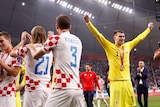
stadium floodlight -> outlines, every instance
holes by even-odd
[[[112,3],[111,7],[116,8],[114,9],[122,10],[123,11],[131,14],[133,11],[134,10],[128,7],[126,7],[116,3]]]
[[[80,8],[72,5],[73,4],[70,4],[65,1],[61,0],[57,0],[56,3],[57,4],[61,6],[71,10],[82,15],[88,14],[90,18],[91,17],[93,20],[94,18],[94,16],[92,15],[93,14]],[[104,1],[105,3],[105,0],[101,0]],[[74,13],[69,14],[71,15]]]
[[[21,5],[24,6],[27,4],[24,2],[22,2]]]
[[[55,2],[55,0],[54,0],[50,0],[48,1]]]
[[[160,0],[155,0],[156,3],[160,3]]]
[[[114,3],[110,2],[112,1],[106,0],[94,0],[98,2],[98,3],[102,3],[100,4],[111,6],[113,8],[126,12],[131,14],[133,11],[134,10],[128,7],[123,6],[120,4],[112,2]],[[160,0],[159,0],[159,1],[160,1]]]
[[[106,5],[110,2],[108,0],[94,0],[102,4]]]

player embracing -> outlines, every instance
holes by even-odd
[[[41,26],[36,26],[32,29],[31,34],[31,36],[29,33],[25,32],[23,32],[21,38],[21,42],[14,48],[18,48],[18,49],[12,52],[12,56],[20,56],[24,57],[24,61],[26,62],[26,79],[24,96],[23,107],[44,107],[50,91],[50,68],[52,64],[52,58],[53,56],[51,52],[43,56],[37,60],[36,61],[33,57],[33,54],[41,48],[46,39],[46,33],[45,29]],[[24,45],[27,37],[30,39],[31,43],[26,45]]]
[[[34,57],[36,59],[37,59],[43,55],[51,51],[53,51],[54,59],[55,76],[54,83],[54,89],[49,96],[49,97],[46,103],[46,107],[84,107],[83,94],[82,90],[80,86],[79,73],[79,69],[80,61],[82,50],[82,44],[80,39],[76,36],[70,33],[69,31],[71,28],[70,21],[69,17],[63,14],[56,18],[56,29],[58,33],[57,35],[50,36],[49,40],[48,38],[47,40],[41,49]]]

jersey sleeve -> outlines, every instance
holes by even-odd
[[[11,62],[13,64],[11,64],[14,68],[16,66],[21,67],[22,65],[22,57],[18,57],[14,58]]]
[[[49,37],[45,43],[44,44],[42,48],[43,52],[48,53],[56,47],[58,43],[59,37],[59,35],[52,35],[54,36]]]
[[[91,22],[90,22],[86,24],[89,29],[91,32],[95,37],[101,45],[103,48],[108,48],[109,44],[110,46],[110,41],[105,38],[97,29]]]
[[[144,31],[131,41],[127,43],[131,44],[130,45],[130,49],[134,49],[132,48],[136,46],[136,45],[147,37],[151,31],[148,27],[145,31]]]
[[[27,52],[28,52],[28,48],[25,46],[21,46],[16,52],[17,55],[23,57],[24,57]]]

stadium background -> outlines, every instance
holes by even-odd
[[[147,23],[151,21],[154,23],[154,28],[150,35],[143,41],[138,45],[135,48],[131,53],[131,77],[134,77],[137,66],[137,62],[140,60],[144,60],[146,65],[150,70],[149,84],[150,88],[150,92],[154,93],[153,92],[156,87],[156,90],[154,95],[158,95],[160,86],[160,61],[153,61],[152,57],[155,50],[159,47],[158,43],[160,40],[160,25],[159,23],[160,19],[159,15],[160,11],[160,1],[158,0],[98,0],[0,0],[0,11],[1,15],[0,20],[0,31],[8,31],[12,36],[14,46],[19,42],[21,33],[24,30],[29,32],[34,25],[40,25],[44,27],[47,31],[52,30],[56,32],[54,27],[55,23],[55,17],[58,15],[63,13],[69,15],[71,19],[72,28],[71,32],[75,34],[82,40],[83,46],[83,53],[81,62],[80,71],[84,71],[84,66],[86,62],[90,62],[93,66],[93,70],[98,73],[101,73],[104,78],[108,65],[103,49],[89,31],[86,26],[83,20],[84,11],[88,12],[92,15],[91,20],[94,24],[105,37],[111,41],[113,41],[112,35],[115,29],[120,29],[125,31],[126,37],[126,42],[134,38],[140,33],[147,27]],[[125,7],[129,9],[132,9],[132,13],[126,10],[122,10]],[[67,8],[72,4],[72,8]],[[159,104],[160,106],[160,102],[156,102]],[[155,105],[150,107],[156,107]]]

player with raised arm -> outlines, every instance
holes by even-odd
[[[41,48],[46,39],[46,33],[45,29],[41,26],[36,26],[32,29],[31,33],[31,37],[29,33],[25,32],[22,33],[21,42],[15,47],[18,48],[18,49],[12,52],[12,56],[20,56],[24,57],[24,61],[26,62],[26,79],[24,96],[23,107],[44,107],[50,91],[50,79],[51,81],[50,72],[50,68],[52,64],[52,59],[53,55],[52,52],[46,54],[37,60],[36,61],[33,57],[33,54]],[[26,36],[27,38],[28,36],[31,41],[31,43],[26,45],[24,45],[26,40]]]
[[[84,21],[85,21],[87,26],[94,36],[98,41],[103,48],[105,52],[108,59],[109,65],[109,75],[108,77],[110,81],[110,107],[132,107],[136,106],[135,96],[133,90],[133,88],[130,75],[130,53],[132,49],[148,36],[151,31],[153,27],[153,23],[152,22],[148,23],[148,26],[145,31],[144,31],[135,38],[132,40],[125,43],[125,33],[121,30],[115,30],[113,37],[114,41],[114,43],[111,42],[102,35],[94,26],[91,22],[90,22],[88,14],[84,16]]]

